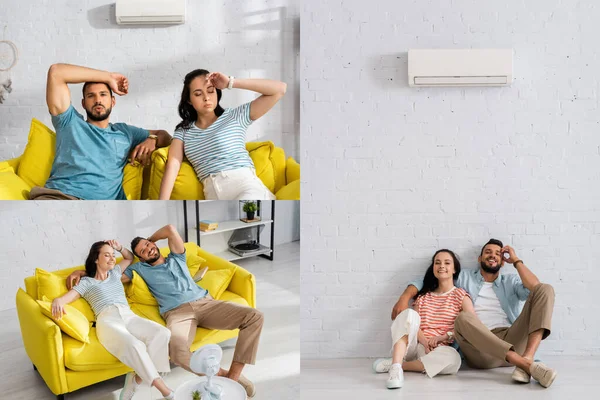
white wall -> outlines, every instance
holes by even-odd
[[[147,237],[166,224],[174,224],[182,233],[183,221],[183,210],[176,201],[139,201],[135,202],[103,201],[68,202],[46,201],[1,201],[0,206],[0,220],[4,223],[0,233],[0,259],[2,263],[0,270],[0,310],[14,308],[14,297],[18,287],[24,287],[24,278],[33,275],[36,267],[52,271],[84,264],[91,244],[100,240],[116,239],[129,248],[132,239],[137,236]],[[167,246],[166,241],[158,241],[159,246]]]
[[[466,267],[475,267],[478,250],[491,236],[515,247],[518,254],[542,281],[552,284],[557,292],[552,336],[541,345],[541,353],[599,355],[598,336],[600,321],[595,292],[600,284],[597,268],[600,240],[600,146],[598,101],[600,53],[596,37],[600,34],[600,9],[593,0],[509,0],[497,3],[468,0],[422,1],[380,1],[377,5],[361,0],[321,3],[305,2],[301,13],[302,147],[303,177],[302,232],[302,357],[354,357],[387,355],[391,345],[389,330],[391,308],[411,278],[422,276],[435,249],[447,247],[457,251]],[[514,85],[506,88],[409,88],[407,82],[407,50],[411,48],[472,48],[515,48]]]
[[[52,126],[45,102],[46,73],[52,63],[63,62],[123,73],[130,79],[130,94],[118,97],[111,119],[153,129],[165,129],[172,134],[179,119],[177,109],[185,74],[196,68],[203,68],[242,78],[268,78],[286,81],[288,85],[287,94],[273,110],[251,126],[248,132],[248,141],[271,140],[286,151],[287,155],[299,157],[299,101],[298,59],[299,53],[299,11],[295,0],[270,0],[202,2],[187,0],[187,21],[184,25],[124,28],[115,23],[114,0],[90,0],[24,1],[0,0],[0,37],[15,42],[20,52],[20,61],[11,71],[13,91],[0,107],[0,161],[23,153],[32,117]],[[257,97],[252,92],[233,90],[224,92],[222,102],[224,106],[235,106]],[[72,103],[81,113],[81,85],[71,85]],[[0,84],[10,75],[0,72]]]

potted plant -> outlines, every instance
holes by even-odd
[[[256,202],[250,201],[245,203],[243,207],[243,211],[246,212],[247,218],[249,220],[253,220],[258,207],[257,206]]]

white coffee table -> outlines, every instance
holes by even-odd
[[[221,386],[223,390],[221,398],[223,400],[246,400],[246,390],[237,382],[227,378],[214,376],[212,379],[213,383]],[[180,385],[175,392],[175,398],[178,400],[192,400],[192,392],[196,390],[200,387],[200,384],[206,382],[206,377],[197,377]]]

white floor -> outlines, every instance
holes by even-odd
[[[264,312],[265,319],[256,366],[246,366],[244,374],[255,383],[257,391],[255,400],[270,399],[298,399],[300,390],[300,337],[299,333],[300,291],[299,271],[300,263],[299,241],[275,247],[275,261],[270,261],[257,257],[236,261],[236,263],[254,274],[257,282],[257,307]],[[48,400],[56,398],[47,387],[39,375],[33,369],[23,347],[16,309],[0,312],[0,399],[25,399]],[[117,400],[123,383],[123,377],[119,377],[85,388],[65,396],[66,400]],[[175,367],[164,381],[174,389],[180,384],[196,376],[180,368]],[[162,398],[156,388],[142,387],[135,395],[134,400],[150,400]],[[227,369],[233,356],[233,342],[221,344],[224,348],[224,358],[222,364]]]
[[[549,356],[544,358],[543,363],[557,369],[558,374],[553,386],[544,388],[534,381],[529,384],[518,384],[511,381],[512,368],[501,368],[490,370],[474,370],[464,367],[455,376],[439,376],[432,379],[423,374],[415,373],[404,373],[405,383],[401,389],[389,390],[384,386],[388,374],[374,374],[371,369],[373,359],[354,359],[302,360],[301,393],[301,400],[348,400],[429,399],[436,398],[442,400],[462,399],[484,400],[555,399],[559,400],[596,399],[600,398],[600,357],[581,357]]]

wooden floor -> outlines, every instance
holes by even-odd
[[[544,358],[543,362],[559,371],[557,377],[551,388],[544,388],[534,381],[528,384],[513,383],[511,379],[513,368],[501,368],[490,370],[474,370],[463,367],[456,375],[431,378],[419,373],[404,373],[405,381],[402,389],[388,390],[385,386],[388,374],[376,374],[371,371],[372,359],[301,360],[301,400],[388,400],[392,399],[487,400],[563,400],[596,399],[600,398],[600,357],[566,357],[554,356]]]
[[[256,399],[298,399],[300,388],[300,345],[299,324],[300,290],[299,282],[300,250],[299,241],[275,247],[275,261],[255,257],[235,262],[254,274],[257,282],[257,304],[259,309],[264,312],[265,320],[256,365],[245,367],[244,374],[255,383],[257,391]],[[12,309],[0,313],[0,399],[22,399],[50,400],[55,398],[33,367],[24,350],[16,310]],[[118,377],[66,395],[65,400],[117,400],[125,378]],[[165,380],[172,389],[195,376],[176,366]],[[159,399],[163,398],[155,388],[143,387],[135,395],[134,400]],[[233,341],[222,343],[224,350],[223,364],[227,369],[233,356]]]

